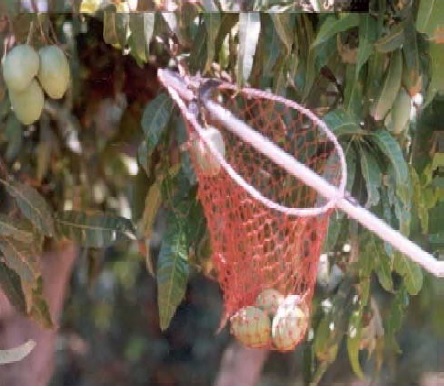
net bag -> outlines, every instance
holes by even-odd
[[[198,196],[203,206],[209,229],[214,262],[224,299],[224,323],[230,320],[232,333],[248,347],[284,350],[293,350],[303,339],[308,328],[312,296],[314,291],[320,250],[327,232],[328,220],[334,204],[318,195],[316,191],[299,180],[231,131],[224,120],[215,120],[205,108],[204,102],[194,99],[186,105],[184,97],[192,95],[184,92],[179,96],[169,82],[161,78],[179,107],[187,125],[190,155],[198,180]],[[336,139],[319,119],[309,111],[293,102],[250,88],[238,89],[231,84],[220,83],[204,97],[214,102],[335,186],[341,186],[343,166]]]

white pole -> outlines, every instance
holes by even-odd
[[[307,185],[312,187],[323,196],[328,199],[335,201],[336,207],[344,211],[344,212],[370,230],[431,273],[439,277],[444,277],[444,262],[439,262],[430,254],[425,251],[364,208],[354,204],[344,196],[336,187],[331,185],[321,177],[299,162],[292,156],[281,149],[262,135],[234,116],[232,113],[210,100],[206,100],[202,102],[213,118],[221,122],[229,130],[235,134],[244,141],[250,144],[257,150],[272,160],[291,174],[297,177]]]

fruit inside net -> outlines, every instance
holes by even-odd
[[[187,124],[191,144],[190,154],[198,179],[198,196],[203,205],[210,233],[214,261],[224,298],[225,320],[230,320],[233,334],[248,347],[275,348],[285,351],[294,348],[304,336],[307,328],[311,301],[315,284],[318,260],[325,235],[330,212],[329,203],[308,186],[227,129],[223,121],[215,121],[199,106],[188,108],[183,104],[179,104]],[[213,100],[295,158],[329,180],[332,185],[338,185],[341,178],[340,160],[335,145],[318,125],[309,117],[277,98],[249,89],[237,90],[228,84],[220,84],[211,94]],[[260,302],[269,299],[268,304],[275,307],[271,310]]]

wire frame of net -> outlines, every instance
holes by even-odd
[[[317,266],[329,219],[334,203],[319,196],[315,190],[306,185],[227,129],[225,122],[212,120],[208,114],[199,120],[191,114],[182,101],[177,101],[185,119],[190,137],[204,140],[203,133],[208,126],[216,127],[221,133],[225,144],[225,155],[223,159],[209,144],[203,143],[209,153],[213,153],[221,166],[216,174],[210,174],[202,168],[195,153],[191,152],[191,158],[198,180],[198,196],[204,208],[210,234],[214,263],[223,294],[225,313],[223,322],[231,318],[240,308],[254,305],[259,294],[264,290],[273,289],[284,295],[300,295],[305,308],[309,312],[316,280]],[[344,186],[343,155],[334,137],[312,113],[295,103],[258,90],[246,88],[240,91],[229,84],[221,84],[214,100],[238,118],[333,185],[339,187]],[[299,338],[296,343],[302,340],[308,326],[302,331],[298,330]],[[260,348],[274,348],[271,339],[268,344],[260,344]]]

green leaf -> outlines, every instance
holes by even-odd
[[[148,157],[158,144],[166,129],[173,111],[173,102],[166,93],[161,93],[145,107],[142,118],[142,128],[144,132],[147,148]]]
[[[18,274],[22,280],[32,285],[34,284],[40,274],[39,264],[36,260],[29,244],[24,244],[26,243],[16,241],[11,238],[0,238],[0,250],[3,254],[6,265]]]
[[[397,50],[392,54],[388,71],[379,96],[375,101],[371,109],[371,115],[378,121],[383,120],[386,115],[391,108],[395,100],[401,85],[402,69],[403,65],[401,51]]]
[[[162,196],[161,189],[162,179],[156,176],[156,180],[152,186],[150,187],[146,197],[145,203],[145,207],[143,213],[142,218],[139,225],[139,235],[142,235],[148,243],[151,238],[152,234],[156,215],[162,203]],[[146,255],[146,263],[148,272],[152,275],[154,275],[154,270],[149,248],[147,246]]]
[[[9,194],[14,198],[17,205],[25,217],[29,219],[33,224],[37,228],[46,235],[52,237],[54,234],[54,223],[52,215],[52,210],[44,198],[33,188],[22,183],[13,181],[9,182],[0,179],[0,181],[6,188]]]
[[[86,247],[97,247],[95,248],[105,247],[121,239],[125,236],[130,238],[135,239],[135,230],[131,221],[121,217],[108,215],[97,212],[91,212],[75,211],[63,211],[56,214],[55,219],[55,223],[58,234],[67,238],[73,240]]]
[[[399,189],[398,185],[396,182],[396,174],[392,165],[389,165],[387,169],[390,184],[388,185],[387,189],[389,201],[395,212],[395,215],[399,223],[396,227],[404,235],[408,236],[410,232],[411,212],[411,203],[413,192],[412,187],[406,187],[406,195],[408,200],[405,202],[395,190]],[[410,181],[410,177],[408,177],[409,183]]]
[[[273,70],[275,66],[277,60],[280,54],[281,45],[279,36],[277,32],[272,23],[267,19],[263,24],[262,39],[261,43],[262,43],[261,47],[263,48],[262,63],[262,75],[267,76],[273,77],[274,75]],[[264,15],[265,18],[269,15]]]
[[[291,13],[279,13],[273,12],[269,14],[271,18],[275,29],[281,41],[284,45],[286,49],[286,55],[290,55],[295,37],[294,29],[295,21],[295,15]]]
[[[355,179],[357,168],[358,163],[357,165],[358,156],[355,148],[353,142],[347,149],[345,153],[347,168],[347,179],[346,190],[350,193],[351,193]]]
[[[32,289],[32,304],[30,314],[30,316],[40,324],[44,328],[49,329],[53,329],[54,327],[48,305],[43,295],[43,279],[40,277],[37,282],[37,286]]]
[[[256,12],[241,12],[239,15],[239,44],[237,66],[237,70],[236,72],[238,85],[243,85],[248,81],[253,67],[254,57],[261,29],[260,17],[260,13]]]
[[[149,52],[149,45],[153,36],[155,21],[155,13],[144,12],[140,13],[131,13],[130,15],[129,26],[131,33],[133,48],[136,55],[139,58],[144,62],[146,62],[148,58]]]
[[[28,341],[16,347],[9,349],[4,350],[0,350],[0,365],[18,362],[24,359],[34,348],[37,343],[33,340],[28,340]]]
[[[360,14],[359,33],[359,43],[357,57],[356,70],[356,74],[355,78],[357,79],[360,71],[362,67],[367,61],[369,57],[372,53],[374,49],[373,43],[375,42],[377,35],[377,20],[368,14]]]
[[[110,10],[105,10],[103,17],[103,36],[105,43],[113,45],[119,47],[123,47],[126,45],[129,35],[129,22],[130,18],[128,13],[117,12]]]
[[[189,58],[189,65],[191,73],[195,73],[203,70],[207,59],[207,42],[206,44],[208,38],[207,33],[207,29],[202,17],[196,35],[195,39],[192,46]]]
[[[203,16],[207,33],[207,38],[206,40],[207,48],[206,52],[207,56],[204,71],[209,71],[214,60],[216,55],[216,41],[221,24],[222,18],[220,13],[216,12],[209,13],[204,13]]]
[[[333,251],[337,242],[340,234],[343,229],[344,213],[342,212],[335,212],[330,216],[329,221],[327,236],[325,240],[324,247],[324,252]]]
[[[420,292],[422,288],[424,275],[421,267],[417,264],[408,259],[406,256],[396,251],[394,259],[394,270],[398,273],[403,276],[405,285],[407,292],[411,295],[416,295]]]
[[[326,123],[330,130],[332,130],[337,137],[346,136],[359,135],[363,135],[367,133],[366,131],[362,130],[357,122],[354,117],[343,109],[338,108],[329,112],[323,117],[323,121]]]
[[[32,232],[24,228],[23,223],[21,223],[16,220],[10,218],[6,215],[0,215],[0,237],[10,237],[17,241],[27,243],[31,243],[33,239],[33,235]]]
[[[393,287],[392,270],[393,263],[392,259],[385,251],[378,240],[378,242],[376,242],[373,237],[369,247],[369,254],[374,258],[375,264],[375,272],[381,285],[386,291],[391,292],[393,291]]]
[[[444,72],[442,71],[444,64],[444,53],[443,44],[439,44],[431,43],[429,46],[429,54],[432,66],[432,77],[429,85],[428,90],[433,94],[444,91]]]
[[[312,44],[312,48],[313,47],[325,42],[330,38],[337,34],[337,33],[342,32],[359,25],[359,14],[355,13],[343,13],[339,19],[334,15],[329,15],[321,26],[315,40]]]
[[[425,205],[424,201],[423,190],[424,189],[421,185],[419,177],[414,167],[410,165],[410,171],[413,190],[413,200],[416,207],[417,212],[421,227],[421,231],[424,235],[428,233],[429,219],[429,208]]]
[[[397,331],[401,328],[403,319],[405,314],[405,309],[409,303],[409,299],[404,286],[402,285],[400,289],[396,294],[393,300],[391,305],[388,309],[388,315],[384,317],[385,321],[384,327],[386,330],[385,338],[388,346],[392,347],[395,351],[399,351],[399,347],[397,344],[395,336]]]
[[[21,313],[26,313],[27,310],[25,297],[21,285],[21,281],[19,275],[14,271],[7,266],[4,262],[0,261],[0,285],[3,291],[8,298],[9,302]]]
[[[372,153],[361,147],[360,160],[361,172],[365,181],[366,185],[367,193],[367,201],[365,205],[366,208],[369,208],[378,204],[380,200],[379,188],[381,187],[382,177],[382,173],[379,165],[376,159]]]
[[[360,379],[364,379],[364,374],[361,367],[359,360],[359,354],[361,338],[362,322],[362,310],[360,309],[353,312],[350,318],[347,341],[347,349],[350,363],[353,371]]]
[[[23,141],[23,126],[14,113],[9,115],[4,132],[4,134],[8,142],[8,145],[5,154],[5,159],[7,162],[11,162],[16,159],[22,147]],[[9,101],[7,101],[9,107],[10,106]]]
[[[404,23],[398,23],[390,30],[388,34],[384,36],[375,42],[374,45],[376,51],[382,53],[387,53],[392,52],[396,50],[402,46],[405,40],[405,35],[404,31],[405,27]]]
[[[437,29],[440,25],[442,29],[443,24],[444,4],[441,0],[420,0],[416,21],[416,28],[418,32],[427,34],[430,39],[434,39],[437,32]]]
[[[167,222],[168,228],[162,243],[158,258],[157,270],[158,300],[160,327],[163,330],[167,329],[174,314],[178,306],[184,298],[189,275],[188,254],[188,246],[184,223],[171,210],[167,217]]]
[[[411,196],[410,180],[409,175],[408,166],[398,142],[390,135],[390,133],[384,130],[379,130],[372,133],[371,140],[388,159],[389,160],[395,176],[396,182],[396,192],[404,204],[410,204]]]
[[[417,34],[412,20],[410,15],[405,27],[405,41],[403,45],[402,50],[404,61],[402,80],[403,85],[404,85],[412,97],[421,91],[422,83],[421,78],[420,80],[421,72],[420,61],[418,47]]]
[[[346,64],[345,83],[344,98],[343,105],[344,109],[348,112],[353,116],[357,118],[363,117],[363,102],[364,76],[356,78],[356,65],[352,64]]]

